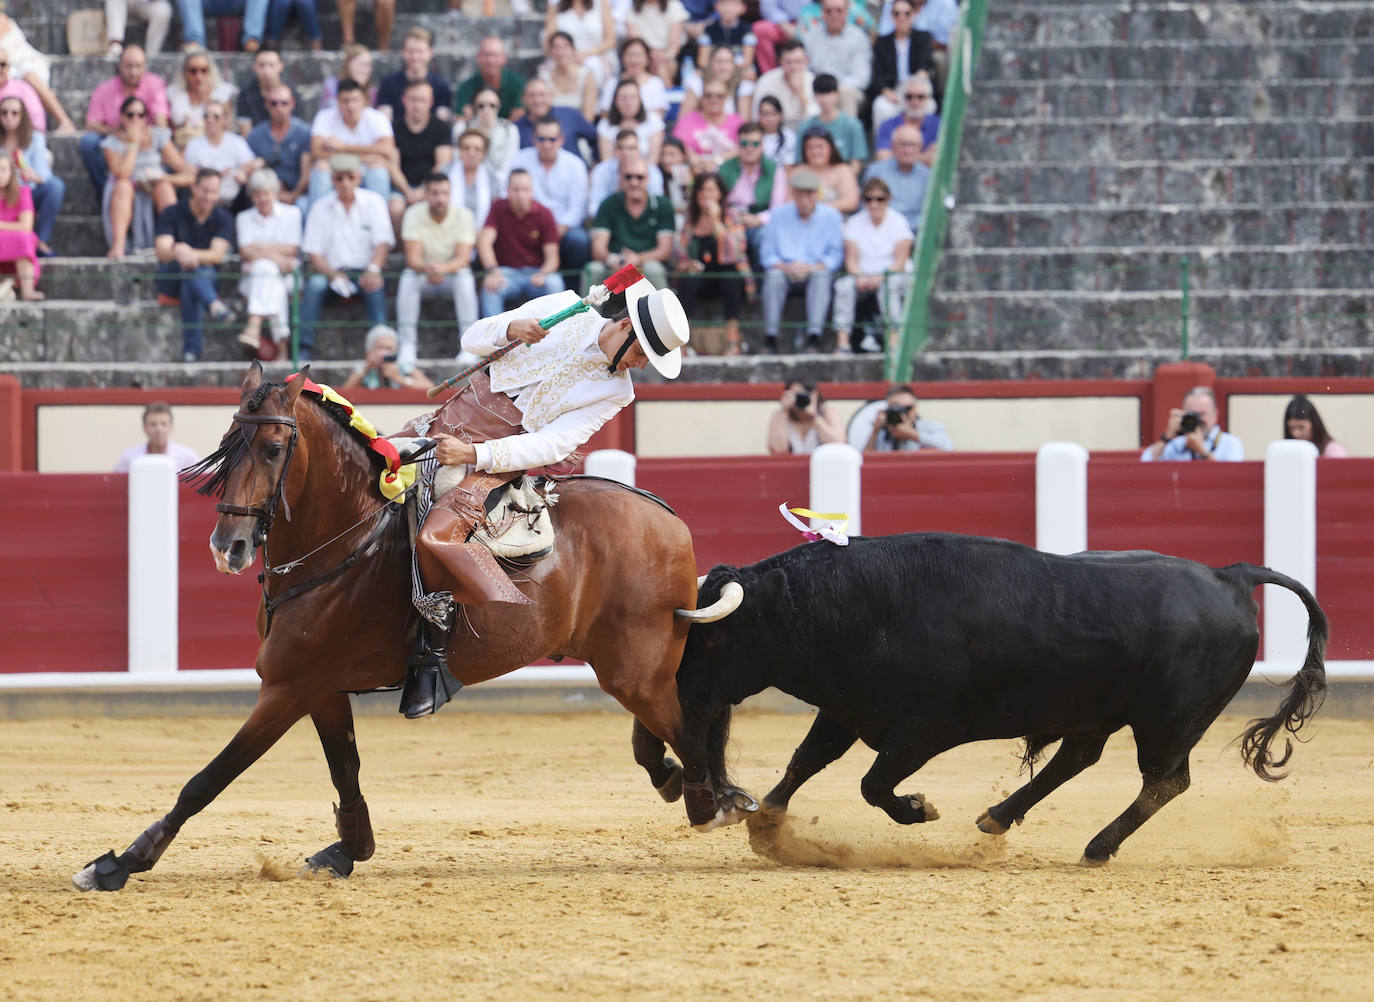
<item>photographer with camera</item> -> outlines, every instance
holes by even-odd
[[[418,367],[404,374],[398,364],[399,337],[392,327],[382,324],[377,324],[370,328],[365,339],[365,358],[350,374],[340,388],[341,392],[357,389],[408,388],[427,389],[434,384]]]
[[[787,384],[780,398],[780,408],[771,416],[768,434],[769,454],[809,454],[822,444],[841,442],[845,440],[843,427],[816,385],[793,380]]]
[[[1167,426],[1161,438],[1143,451],[1140,461],[1242,461],[1244,457],[1243,444],[1239,438],[1221,430],[1217,425],[1218,410],[1215,395],[1209,387],[1199,386],[1190,390],[1184,397],[1181,408],[1171,409]]]
[[[877,410],[864,451],[914,451],[924,449],[934,449],[953,452],[954,446],[941,422],[919,418],[918,399],[910,386],[900,385],[891,388],[886,395],[885,406]]]

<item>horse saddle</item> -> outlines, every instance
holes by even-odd
[[[483,544],[498,558],[526,563],[545,557],[552,551],[554,543],[554,528],[548,509],[558,501],[558,495],[546,484],[540,486],[527,474],[522,474],[518,479],[490,492],[485,501],[486,518],[478,522],[469,538]]]

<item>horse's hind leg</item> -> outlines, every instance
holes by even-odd
[[[666,802],[675,802],[682,797],[682,766],[670,757],[665,756],[666,745],[664,741],[648,729],[637,717],[633,725],[632,744],[635,761],[646,770],[655,789]]]
[[[304,702],[293,690],[264,683],[257,702],[244,724],[221,752],[183,787],[173,808],[164,818],[153,823],[118,858],[111,852],[89,864],[73,877],[73,883],[80,890],[120,890],[131,874],[150,870],[187,820],[205,808],[236,778],[266,752],[307,711]]]
[[[801,785],[839,758],[854,744],[858,736],[852,728],[821,710],[809,731],[793,754],[782,780],[764,798],[763,806],[767,811],[786,812],[791,797]]]
[[[333,808],[339,841],[307,859],[306,869],[315,872],[327,871],[339,877],[349,877],[355,862],[370,859],[376,849],[369,814],[359,785],[360,759],[356,743],[350,699],[347,693],[332,693],[311,714],[327,761],[333,783],[339,795],[339,803]]]
[[[991,834],[1004,834],[1013,823],[1021,821],[1028,810],[1060,786],[1098,761],[1111,732],[1065,737],[1058,750],[1042,770],[1002,802],[987,809],[975,822],[981,831]]]

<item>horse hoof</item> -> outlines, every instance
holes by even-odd
[[[731,810],[745,814],[750,814],[759,811],[760,807],[758,801],[746,792],[737,788],[732,788],[726,792],[725,799]]]
[[[1099,868],[1107,865],[1109,861],[1110,857],[1107,858],[1097,859],[1084,854],[1079,860],[1078,865],[1087,868]]]
[[[337,842],[309,857],[299,874],[303,877],[327,876],[346,880],[351,874],[354,867],[354,860],[341,842]]]
[[[984,811],[978,818],[976,822],[978,829],[984,833],[998,835],[1005,834],[1009,830],[1008,826],[1003,825],[990,815],[989,811]]]
[[[664,783],[655,788],[665,802],[672,803],[681,799],[683,792],[683,767],[671,758],[665,758],[664,762],[671,770],[669,777]]]
[[[93,890],[116,891],[124,887],[131,872],[119,863],[112,851],[90,863],[72,877],[73,886],[78,890],[84,892]]]

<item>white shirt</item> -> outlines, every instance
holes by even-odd
[[[353,205],[346,210],[333,191],[311,206],[301,246],[305,254],[321,254],[333,269],[363,269],[371,262],[374,249],[381,244],[390,245],[393,240],[393,231],[386,201],[380,194],[360,187],[355,191]]]
[[[206,135],[197,136],[188,143],[184,156],[189,165],[199,168],[209,168],[222,173],[244,166],[256,157],[244,138],[235,133],[226,132],[218,145],[212,145]],[[240,189],[239,182],[229,177],[222,177],[220,200],[228,203],[236,197]]]
[[[257,244],[275,244],[299,247],[302,241],[302,225],[300,209],[296,206],[275,201],[271,214],[264,216],[254,207],[239,213],[236,218],[237,245],[241,249]]]
[[[843,228],[843,238],[846,243],[853,243],[858,246],[860,273],[864,275],[878,275],[893,268],[895,246],[903,240],[913,240],[913,234],[909,224],[901,213],[893,210],[889,203],[881,225],[875,226],[867,209],[863,207],[846,221]]]
[[[597,127],[598,137],[607,139],[614,143],[619,132],[626,128],[632,128],[638,140],[641,155],[647,159],[650,155],[652,137],[665,134],[665,122],[659,115],[651,111],[643,122],[631,122],[627,120],[618,125],[613,125],[608,118],[603,118]]]
[[[181,470],[196,464],[200,457],[188,446],[169,440],[163,454],[168,456],[173,462],[177,470]],[[128,473],[133,459],[149,454],[147,441],[130,447],[122,452],[112,472],[121,473]]]
[[[310,135],[331,137],[346,145],[365,147],[372,145],[382,138],[394,136],[391,123],[382,112],[373,108],[364,108],[356,126],[351,129],[347,126],[338,107],[334,106],[318,112],[312,123]]]
[[[670,106],[666,87],[662,80],[652,75],[646,83],[639,84],[641,102],[646,112],[664,114]],[[620,79],[613,75],[608,78],[601,89],[598,108],[603,114],[609,110],[613,102],[615,93],[619,86]]]
[[[629,371],[609,374],[608,363],[596,340],[607,319],[592,309],[557,324],[540,343],[516,348],[490,366],[491,389],[511,397],[522,414],[522,424],[527,433],[476,444],[476,467],[493,473],[548,465],[566,458],[635,398]],[[507,344],[506,330],[513,319],[546,317],[580,300],[576,292],[567,291],[531,300],[517,309],[478,321],[462,336],[462,349],[484,357]]]
[[[512,169],[520,168],[529,172],[533,184],[535,200],[549,209],[559,225],[570,227],[582,226],[586,213],[588,182],[588,170],[581,158],[561,148],[552,167],[546,167],[538,158],[538,151],[531,146],[518,151],[512,161]]]

